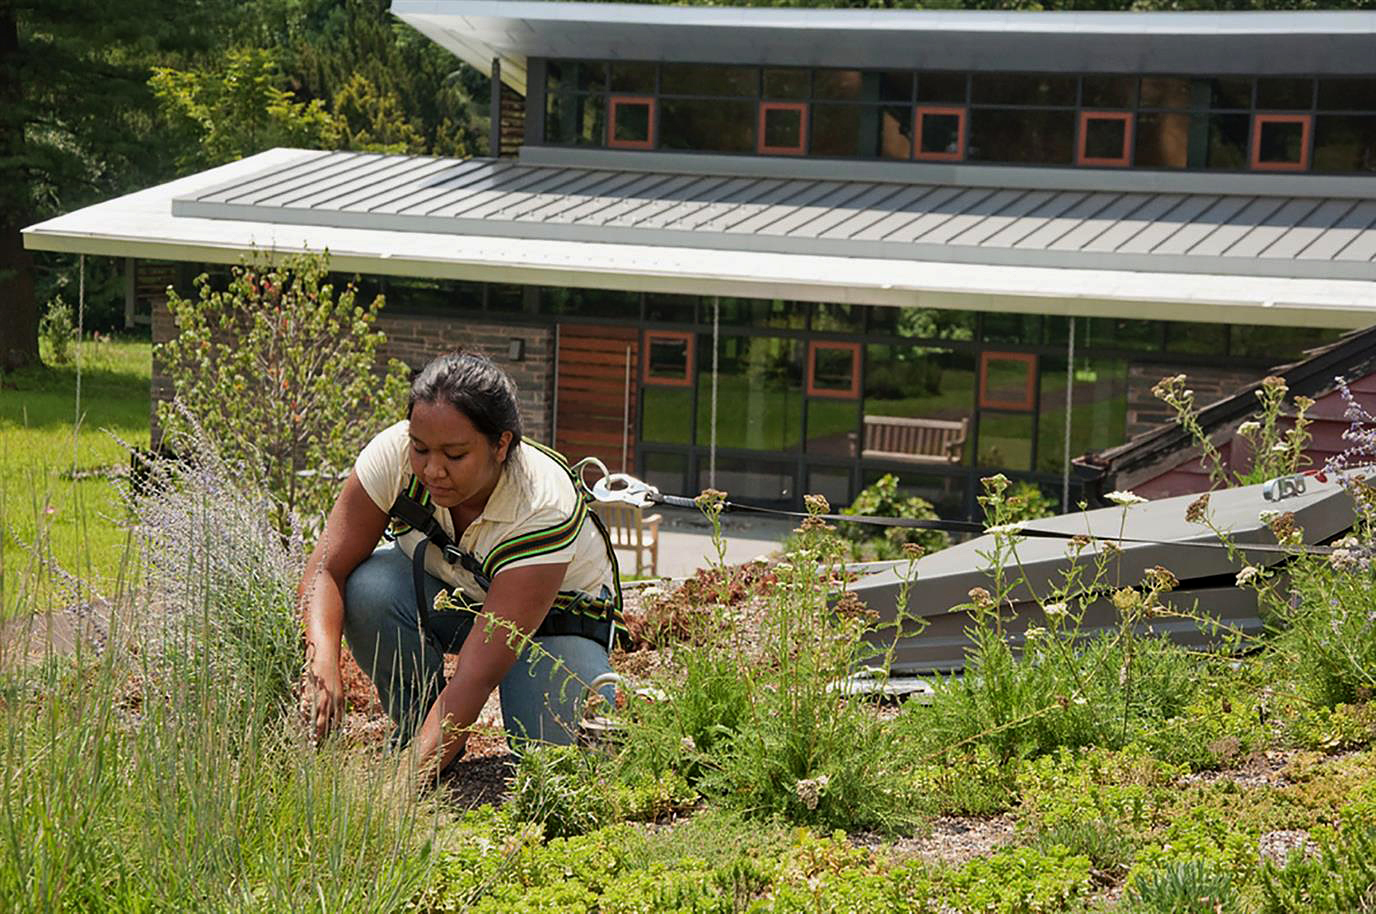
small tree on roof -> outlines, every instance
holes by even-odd
[[[328,255],[305,253],[274,263],[263,256],[233,269],[227,287],[220,291],[204,273],[195,280],[197,296],[185,299],[170,288],[168,304],[178,331],[176,338],[157,347],[155,357],[173,385],[174,402],[159,402],[158,415],[166,437],[175,442],[187,429],[189,416],[217,441],[224,457],[254,476],[251,481],[274,495],[281,506],[276,526],[286,534],[293,512],[311,533],[318,529],[359,449],[380,429],[403,414],[409,370],[396,359],[380,365],[380,350],[386,336],[374,326],[385,301],[381,295],[362,307],[352,283],[337,289],[328,275]]]

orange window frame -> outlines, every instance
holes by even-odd
[[[693,332],[675,331],[645,331],[643,339],[642,382],[647,385],[661,386],[692,387],[696,336]],[[684,373],[681,378],[668,378],[651,375],[651,346],[654,341],[681,341],[685,343],[685,364]]]
[[[923,161],[964,161],[966,145],[967,106],[932,106],[920,105],[915,107],[913,142],[914,158]],[[947,116],[954,116],[958,118],[958,135],[956,152],[942,151],[922,151],[923,120],[926,115]]]
[[[656,144],[656,113],[657,103],[655,97],[641,96],[611,95],[608,102],[607,147],[612,148],[650,150],[654,149]],[[648,112],[648,137],[645,141],[633,140],[617,140],[616,135],[617,109],[623,105],[638,105],[646,107]]]
[[[1307,171],[1309,167],[1311,134],[1313,118],[1308,114],[1258,114],[1253,115],[1252,131],[1251,135],[1250,166],[1252,170],[1277,171]],[[1299,162],[1260,162],[1260,139],[1263,126],[1269,123],[1297,123],[1302,124],[1301,153]]]
[[[1134,136],[1134,115],[1129,112],[1101,111],[1081,111],[1078,124],[1077,165],[1123,167],[1130,165]],[[1123,123],[1123,143],[1120,157],[1093,157],[1086,154],[1088,126],[1092,120],[1117,121]]]
[[[857,342],[814,341],[809,342],[807,361],[807,379],[806,392],[808,396],[825,397],[839,399],[858,399],[860,391],[860,356],[861,344]],[[835,350],[849,352],[851,360],[851,383],[848,389],[831,389],[818,387],[816,381],[816,354],[822,350]]]
[[[979,406],[983,409],[995,409],[1024,412],[1032,412],[1035,406],[1035,390],[1037,370],[1037,355],[1032,353],[986,351],[981,354],[979,376]],[[997,400],[990,397],[988,389],[988,374],[990,363],[994,361],[1021,362],[1026,365],[1026,381],[1022,400]]]
[[[757,141],[756,151],[760,154],[785,155],[804,155],[808,129],[808,105],[804,102],[760,102],[759,109]],[[800,116],[799,143],[795,146],[770,146],[765,143],[765,131],[767,112],[776,110],[789,111],[797,111]]]

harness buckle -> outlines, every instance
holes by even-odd
[[[625,473],[608,474],[597,481],[592,488],[592,497],[599,502],[620,502],[643,508],[658,502],[660,494],[658,488]]]
[[[456,545],[451,544],[441,547],[441,553],[446,563],[451,565],[459,563],[462,554]]]

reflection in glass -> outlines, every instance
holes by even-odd
[[[755,147],[755,103],[750,101],[665,99],[660,102],[659,148],[725,152],[752,152]]]
[[[902,308],[876,307],[871,310],[870,329],[872,333],[922,339],[945,340],[974,340],[978,312],[927,308]]]
[[[1257,80],[1257,108],[1264,110],[1297,110],[1308,111],[1313,105],[1315,88],[1313,79],[1296,77],[1264,77]]]
[[[917,100],[921,102],[929,102],[963,104],[967,101],[967,76],[962,73],[936,72],[923,72],[918,75]]]
[[[727,456],[718,456],[716,462],[716,488],[728,493],[733,500],[778,506],[791,505],[795,494],[793,465]],[[699,490],[707,488],[709,484],[709,473],[706,458],[699,458],[698,485]]]
[[[1003,73],[975,73],[972,79],[972,101],[977,104],[1022,105],[1051,105],[1072,106],[1076,105],[1076,77],[1041,74]]]
[[[931,473],[916,473],[906,469],[895,468],[891,469],[866,469],[861,482],[865,488],[875,483],[884,475],[891,474],[898,477],[898,494],[902,497],[918,497],[926,500],[933,505],[939,516],[944,518],[963,517],[965,512],[966,475],[948,476]]]
[[[1182,77],[1143,77],[1140,82],[1140,107],[1147,108],[1187,109],[1191,106],[1192,94],[1191,79]]]
[[[993,342],[1027,344],[1033,344],[1040,338],[1041,315],[991,312],[983,315],[982,339],[986,342]]]
[[[1184,322],[1168,322],[1166,326],[1166,347],[1168,352],[1209,354],[1222,356],[1227,353],[1228,339],[1228,329],[1227,325]]]
[[[1071,457],[1116,446],[1126,441],[1127,365],[1125,361],[1076,356],[1073,378],[1071,425]],[[1066,362],[1064,357],[1044,356],[1041,360],[1039,436],[1037,452],[1037,470],[1049,473],[1062,473],[1065,448],[1065,424]]]
[[[1336,115],[1320,115],[1315,118],[1313,164],[1314,170],[1329,172],[1376,172],[1376,116]],[[1376,106],[1376,99],[1371,103]]]
[[[1262,164],[1297,164],[1303,161],[1305,151],[1304,146],[1307,132],[1305,123],[1292,121],[1262,121],[1258,126],[1257,134],[1258,146],[1255,159]]]
[[[851,475],[849,469],[819,466],[814,466],[809,469],[806,493],[823,495],[835,511],[842,507],[849,505],[852,500],[851,487]]]
[[[612,92],[623,92],[645,94],[650,94],[655,91],[656,63],[637,63],[613,62],[610,67],[610,84]]]
[[[765,98],[800,99],[808,97],[810,72],[805,69],[764,69],[763,74],[763,89]]]
[[[1318,80],[1318,106],[1319,110],[1336,111],[1370,112],[1376,109],[1376,77],[1358,77],[1356,78],[1323,78]]]
[[[758,72],[755,68],[700,64],[664,63],[661,69],[661,92],[665,94],[700,96],[755,97],[758,93],[757,84]]]
[[[809,454],[816,455],[849,458],[857,456],[859,405],[855,400],[811,399],[807,405],[807,437],[805,449]]]
[[[568,60],[548,60],[546,66],[547,86],[550,93],[557,93],[579,91],[604,91],[607,84],[607,68],[605,63],[595,62],[591,63]]]
[[[815,330],[837,332],[861,332],[864,328],[865,306],[833,303],[813,304],[811,328]]]
[[[647,336],[647,379],[652,380],[662,380],[680,382],[689,379],[689,340],[685,337],[669,336],[650,333]]]
[[[675,295],[664,293],[647,293],[645,300],[645,315],[647,320],[652,321],[676,323],[690,323],[695,320],[698,297],[689,295]],[[710,320],[710,300],[706,305]]]
[[[1023,109],[971,109],[967,159],[1000,162],[1025,162],[1045,164],[1070,164],[1073,159],[1073,141],[1075,134],[1075,115],[1073,111]]]
[[[974,356],[970,353],[911,346],[872,344],[867,346],[864,385],[864,412],[866,416],[959,421],[972,415],[975,403],[975,383]],[[954,462],[969,462],[968,447],[962,447]]]
[[[601,146],[605,142],[606,98],[602,95],[551,94],[547,96],[546,141],[552,144]]]
[[[812,349],[813,360],[811,382],[814,389],[820,391],[849,392],[855,386],[856,358],[856,350],[848,346],[835,346],[824,343],[818,343]]]
[[[717,441],[719,447],[759,450],[797,450],[801,445],[803,389],[803,345],[800,341],[773,337],[724,336],[720,338]],[[700,335],[698,362],[699,411],[697,421],[698,442],[705,445],[710,435],[711,364],[711,339]]]
[[[1243,169],[1249,166],[1247,154],[1251,121],[1251,116],[1243,114],[1209,115],[1208,122],[1209,135],[1207,160],[1205,166],[1211,169]]]
[[[1205,81],[1208,86],[1210,94],[1210,108],[1215,109],[1250,109],[1252,105],[1252,80],[1248,78],[1234,77],[1224,77]]]
[[[809,304],[777,299],[770,300],[758,299],[721,298],[720,303],[720,313],[719,320],[722,325],[732,325],[797,329],[806,329]],[[710,300],[701,311],[700,318],[704,323],[712,323],[712,310]]]
[[[978,465],[984,467],[1026,472],[1031,470],[1034,419],[1032,415],[1006,414],[986,412],[980,416],[978,446],[979,450]]]
[[[811,140],[810,151],[812,155],[843,157],[876,157],[906,159],[911,156],[911,130],[912,110],[907,106],[819,104],[811,106]]]
[[[681,454],[643,453],[639,474],[644,481],[658,488],[664,493],[679,493],[687,491],[687,479],[688,457]]]
[[[1105,76],[1087,75],[1082,78],[1081,93],[1081,106],[1088,108],[1132,108],[1136,102],[1137,78],[1132,76]]]
[[[692,392],[690,388],[647,385],[642,387],[643,407],[640,440],[647,442],[680,444],[685,445],[691,444],[693,425],[690,420],[692,409]]]
[[[1158,113],[1144,112],[1137,116],[1135,135],[1135,162],[1138,167],[1185,168],[1188,162],[1191,122],[1189,114],[1179,113]]]

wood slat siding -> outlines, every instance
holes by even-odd
[[[498,155],[502,157],[515,157],[524,141],[525,125],[525,98],[504,84],[500,89],[499,124],[499,146]]]
[[[556,448],[572,461],[591,455],[601,460],[614,472],[622,470],[623,429],[627,432],[626,472],[634,473],[639,365],[639,334],[634,328],[626,328],[563,324],[560,328],[558,372]],[[627,429],[624,398],[626,387],[626,351],[629,346],[631,361],[629,424]]]

